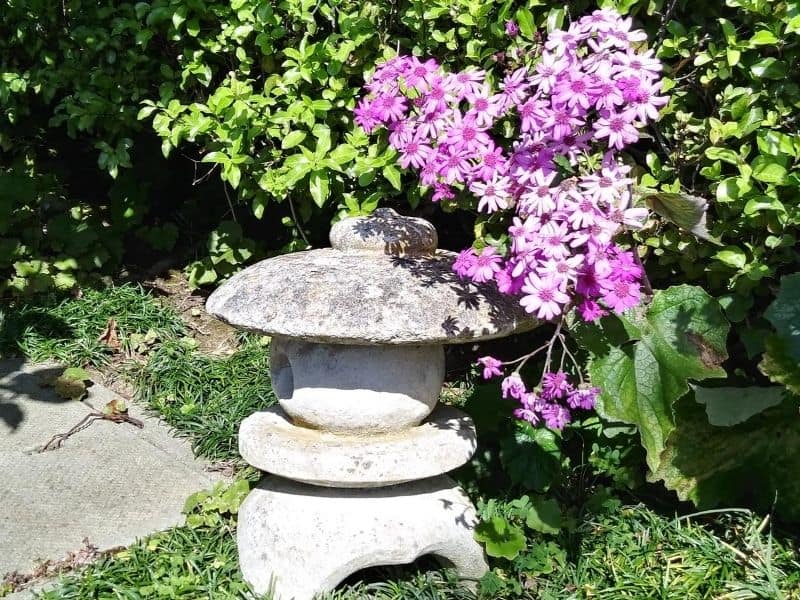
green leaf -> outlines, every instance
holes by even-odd
[[[758,368],[774,383],[781,384],[794,394],[800,396],[800,360],[790,351],[788,341],[776,335],[767,336],[764,342],[765,350]]]
[[[309,177],[309,188],[312,198],[317,206],[323,207],[329,195],[329,181],[327,172],[322,170],[314,170]]]
[[[565,8],[552,8],[549,12],[546,19],[546,28],[548,33],[561,28],[563,24],[565,16]]]
[[[398,170],[394,165],[388,165],[383,168],[382,172],[384,177],[391,183],[393,187],[399,191],[401,190],[401,178],[400,174]]]
[[[772,57],[768,57],[757,62],[750,67],[751,72],[758,78],[775,79],[783,79],[787,74],[787,69],[786,64]]]
[[[483,521],[476,526],[474,533],[474,539],[485,544],[486,553],[490,556],[498,558],[505,558],[512,561],[525,547],[526,540],[522,529],[510,523],[501,516],[497,515],[487,521]]]
[[[791,354],[800,362],[800,273],[795,273],[781,278],[779,291],[775,299],[766,310],[765,316],[774,327],[778,336],[787,343],[787,347]]]
[[[528,39],[532,39],[535,33],[536,29],[532,13],[527,8],[521,7],[516,11],[516,21],[522,34]]]
[[[500,460],[509,477],[514,484],[539,493],[545,493],[555,481],[560,473],[561,467],[561,451],[557,435],[550,430],[543,428],[534,428],[530,424],[517,421],[515,425],[514,435],[501,438],[500,449]],[[498,413],[496,406],[493,413]]]
[[[787,170],[783,164],[774,158],[761,155],[754,159],[752,165],[753,171],[752,175],[754,179],[767,183],[781,185],[786,182]]]
[[[719,506],[736,506],[744,503],[766,512],[770,511],[774,501],[777,514],[788,521],[800,522],[800,453],[792,450],[800,447],[800,423],[795,402],[787,401],[732,427],[714,427],[708,423],[702,406],[687,398],[676,406],[676,427],[669,439],[659,461],[659,466],[649,478],[652,481],[663,480],[668,488],[676,491],[680,499],[693,501],[700,509],[710,509]]]
[[[698,386],[693,386],[695,398],[698,403],[705,405],[709,424],[716,426],[731,426],[745,421],[753,416],[781,403],[784,389],[778,386],[766,387],[724,387],[710,388]]]
[[[773,45],[778,43],[778,38],[771,32],[767,30],[760,30],[755,33],[749,40],[750,46],[769,45]]]
[[[348,144],[339,144],[330,154],[330,158],[336,163],[341,166],[353,160],[358,154],[357,150],[352,146]]]
[[[701,380],[712,377],[725,377],[725,372],[720,365],[727,358],[726,343],[729,325],[716,301],[700,288],[682,284],[656,293],[647,309],[626,312],[618,318],[631,341],[620,346],[602,325],[585,327],[577,336],[581,344],[591,352],[590,371],[592,381],[603,389],[597,406],[598,414],[610,420],[637,425],[647,455],[647,462],[652,470],[656,469],[667,438],[675,427],[672,409],[673,404],[689,390],[689,380]],[[618,319],[611,316],[603,321]]]
[[[526,525],[530,528],[541,533],[554,534],[558,533],[562,526],[561,517],[561,510],[557,502],[553,499],[535,499],[526,517]]]
[[[705,149],[705,153],[708,158],[712,160],[720,160],[727,163],[735,165],[738,164],[740,160],[738,155],[734,150],[727,148],[715,147],[713,146]]]
[[[289,149],[294,147],[300,144],[306,137],[306,132],[296,130],[291,132],[282,140],[281,145],[281,149]]]
[[[230,163],[230,159],[225,153],[217,151],[212,151],[203,156],[204,157],[200,161],[206,163],[210,162],[222,164],[226,164]]]
[[[743,268],[747,261],[746,253],[741,249],[735,246],[727,246],[715,254],[714,257],[721,262],[730,267],[739,270]]]
[[[313,127],[312,134],[317,138],[316,146],[314,154],[316,159],[321,159],[327,154],[331,147],[331,133],[330,128],[324,125],[318,124]]]
[[[679,227],[694,234],[699,238],[718,244],[721,243],[709,233],[707,226],[707,213],[708,203],[704,198],[682,193],[670,193],[650,190],[641,192],[641,197],[650,209]]]

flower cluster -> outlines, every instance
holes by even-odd
[[[598,10],[562,30],[552,32],[535,64],[507,71],[495,92],[488,72],[474,68],[447,74],[434,59],[422,61],[412,56],[398,56],[381,65],[366,86],[369,93],[355,109],[355,119],[368,133],[381,126],[389,127],[389,143],[398,150],[400,166],[417,169],[422,183],[433,188],[433,201],[454,198],[458,190],[469,190],[476,198],[479,212],[509,214],[509,252],[503,256],[491,245],[478,253],[471,248],[463,251],[454,263],[454,271],[479,283],[494,280],[502,292],[517,295],[526,311],[547,320],[559,317],[571,304],[585,320],[593,321],[611,310],[618,313],[639,303],[642,274],[636,255],[617,246],[612,239],[624,226],[639,227],[647,216],[647,209],[632,207],[630,168],[621,164],[617,152],[639,139],[638,129],[656,118],[666,98],[659,95],[661,65],[651,51],[635,52],[633,44],[644,40],[644,32],[630,30],[631,22],[611,10]],[[518,135],[506,148],[491,134],[496,123],[503,118],[515,119]],[[507,33],[516,37],[517,31],[510,23]]]
[[[519,401],[520,407],[514,410],[514,416],[535,425],[543,422],[548,428],[559,430],[572,420],[572,411],[579,409],[588,410],[593,409],[600,390],[582,381],[576,386],[571,383],[567,374],[561,370],[555,372],[545,371],[539,385],[535,390],[528,390],[524,382],[517,371],[505,377],[501,384],[502,398],[513,398]],[[484,356],[477,361],[482,365],[484,379],[501,376],[503,363],[491,356]]]
[[[562,369],[550,372],[550,356],[555,342],[562,342],[562,358],[569,354],[559,325],[570,306],[585,320],[594,321],[611,311],[618,313],[639,304],[644,273],[636,255],[614,243],[614,237],[626,227],[639,228],[648,217],[648,210],[632,205],[630,168],[621,162],[620,151],[639,139],[639,130],[657,117],[667,98],[660,95],[660,64],[651,50],[637,51],[646,34],[631,29],[631,21],[610,10],[598,10],[563,29],[551,32],[533,61],[507,68],[498,82],[491,73],[474,67],[455,73],[446,72],[435,60],[400,55],[380,65],[365,86],[368,93],[355,108],[355,120],[367,133],[386,126],[390,145],[398,151],[400,166],[417,170],[422,184],[433,189],[432,201],[451,200],[464,191],[475,197],[477,210],[507,220],[508,234],[504,252],[492,245],[460,252],[452,265],[455,272],[478,283],[494,282],[501,292],[518,296],[525,310],[540,319],[560,321],[548,346],[543,378],[535,390],[529,391],[517,372],[537,351],[508,364],[487,356],[480,360],[485,378],[501,376],[503,365],[521,363],[502,383],[503,394],[522,403],[515,413],[521,419],[559,429],[571,420],[572,409],[591,409],[600,390],[582,382],[574,386]],[[517,24],[508,21],[505,31],[511,40],[519,37]],[[531,53],[508,53],[520,60]]]

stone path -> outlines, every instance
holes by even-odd
[[[146,423],[141,430],[131,425],[99,421],[68,439],[60,449],[41,453],[36,451],[55,434],[66,432],[92,410],[99,410],[117,395],[97,384],[90,387],[88,398],[82,401],[61,400],[50,387],[42,387],[42,381],[62,370],[51,366],[23,364],[21,360],[0,360],[0,577],[13,570],[31,571],[40,559],[63,559],[68,552],[81,549],[84,537],[101,549],[129,545],[136,539],[183,522],[181,510],[188,495],[211,486],[222,477],[204,471],[204,463],[194,459],[189,444],[173,437],[168,427],[155,418],[144,416],[140,407],[130,406],[130,414]]]

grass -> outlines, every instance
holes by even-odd
[[[108,346],[99,339],[112,318],[116,321],[122,350],[128,352],[134,334],[145,335],[152,330],[162,338],[185,335],[185,328],[178,315],[158,302],[139,285],[127,284],[98,290],[85,289],[80,297],[61,299],[50,298],[32,303],[22,303],[0,306],[0,357],[22,355],[34,362],[53,360],[69,366],[101,366],[108,363],[112,355]]]
[[[181,434],[189,437],[197,454],[211,460],[238,459],[238,426],[245,417],[275,402],[269,378],[269,358],[267,345],[259,337],[249,336],[244,338],[239,350],[231,356],[222,358],[209,357],[195,351],[191,345],[179,340],[168,341],[153,350],[146,362],[132,367],[131,378],[136,389],[137,398],[161,414],[162,418]]]
[[[460,586],[451,571],[428,570],[429,561],[420,561],[411,568],[388,567],[371,569],[349,579],[347,584],[322,597],[326,600],[462,600],[507,598],[553,600],[593,599],[680,600],[710,599],[719,600],[792,600],[800,598],[800,569],[795,548],[759,529],[761,520],[747,512],[723,514],[711,522],[704,518],[677,519],[660,515],[642,506],[627,506],[582,524],[572,535],[580,539],[574,556],[566,559],[552,573],[524,579],[524,591],[513,594],[500,592],[475,594]],[[84,600],[106,598],[244,599],[253,597],[238,570],[235,539],[235,519],[226,517],[223,526],[190,528],[183,527],[155,535],[114,556],[109,556],[79,572],[65,577],[58,588],[41,596],[43,600]]]

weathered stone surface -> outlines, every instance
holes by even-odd
[[[275,336],[271,346],[271,376],[274,389],[282,407],[296,423],[328,431],[377,433],[405,429],[417,425],[431,412],[437,401],[445,373],[444,346],[389,346],[381,347],[311,343]]]
[[[448,344],[500,337],[533,328],[536,323],[519,304],[516,298],[499,293],[493,283],[479,285],[460,279],[451,269],[455,254],[439,250],[433,257],[401,257],[359,253],[351,254],[332,249],[319,249],[280,256],[260,262],[240,272],[218,288],[209,298],[206,308],[212,314],[236,327],[311,341],[351,344]]]
[[[240,454],[248,463],[263,471],[315,485],[338,487],[377,487],[397,484],[442,474],[460,466],[469,460],[476,448],[475,428],[469,416],[454,407],[438,407],[423,425],[402,431],[378,435],[348,435],[336,434],[295,426],[277,406],[248,416],[242,423],[239,435]]]
[[[29,365],[16,358],[0,362],[0,580],[9,570],[32,571],[38,560],[61,560],[70,551],[80,550],[84,537],[103,550],[132,543],[136,539],[183,522],[182,509],[187,496],[222,479],[219,475],[206,472],[204,463],[195,459],[187,441],[175,438],[170,428],[135,405],[129,407],[130,414],[144,422],[144,429],[100,420],[66,440],[60,449],[41,453],[36,451],[55,434],[66,432],[93,410],[101,410],[106,403],[119,396],[100,385],[92,385],[85,401],[65,400],[58,397],[51,387],[43,387],[43,382],[64,370],[55,366]]]
[[[462,577],[473,582],[486,573],[487,567],[482,550],[473,537],[476,515],[470,501],[448,476],[440,476],[397,486],[364,490],[326,488],[306,485],[277,477],[266,477],[250,494],[240,508],[238,523],[238,540],[240,564],[245,578],[257,593],[265,593],[274,585],[274,600],[310,600],[318,593],[331,590],[350,574],[370,566],[409,563],[423,555],[435,555],[447,566],[454,566]]]
[[[436,231],[431,223],[423,219],[401,216],[390,208],[378,208],[370,216],[344,219],[333,225],[330,234],[331,246],[335,249],[347,252],[369,252],[397,256],[416,256],[433,254],[437,248],[438,238]]]

